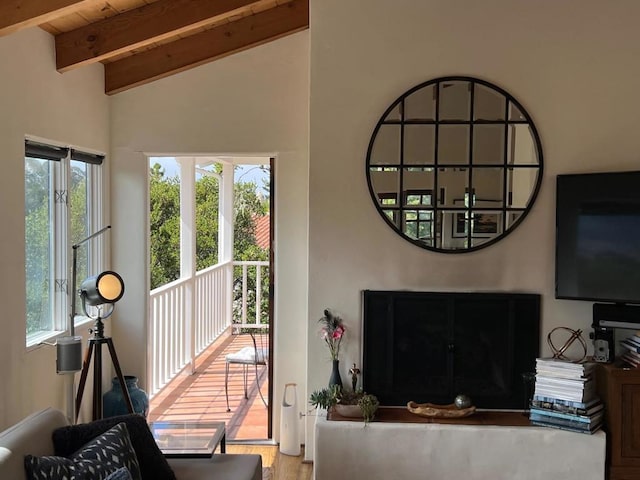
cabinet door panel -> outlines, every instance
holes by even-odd
[[[622,427],[621,432],[622,436],[621,453],[625,464],[640,464],[640,384],[624,384],[622,387]]]

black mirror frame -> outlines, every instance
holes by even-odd
[[[494,244],[503,239],[518,227],[530,211],[540,190],[544,170],[542,145],[539,134],[531,117],[523,106],[510,94],[503,89],[487,81],[467,76],[446,76],[429,80],[413,87],[396,99],[384,112],[375,126],[368,145],[365,168],[369,192],[379,214],[396,233],[409,242],[424,249],[441,253],[466,253],[479,250]],[[502,231],[491,239],[478,245],[462,248],[445,248],[429,245],[421,240],[408,236],[385,214],[374,189],[371,174],[371,167],[384,167],[384,164],[371,164],[371,157],[376,137],[383,124],[397,124],[402,126],[416,123],[433,124],[437,126],[441,124],[503,124],[507,125],[525,124],[529,126],[537,155],[538,165],[529,165],[525,168],[537,168],[537,177],[529,198],[524,208],[507,207],[505,196],[502,201],[502,207],[495,210],[502,213]],[[468,121],[447,122],[436,118],[431,121],[415,122],[417,121],[404,122],[404,100],[412,94],[423,88],[435,86],[436,92],[442,82],[467,82],[471,85],[481,85],[497,92],[505,97],[505,115],[503,120],[490,121],[482,120],[474,120],[472,106]],[[438,221],[438,211],[445,210],[449,211],[453,208],[439,207],[437,197],[440,187],[437,182],[437,170],[441,168],[435,156],[433,167],[435,174],[433,190],[436,199],[427,210],[433,212],[436,225]],[[516,106],[524,120],[509,120],[509,105]],[[520,216],[506,229],[506,212],[519,212]],[[495,168],[509,169],[518,168],[515,164],[508,164],[506,155],[502,164],[495,164]],[[400,108],[400,121],[385,120],[396,108]],[[398,209],[400,216],[405,208],[402,200],[402,191],[398,191]],[[470,158],[469,163],[456,166],[472,169],[474,166]],[[401,157],[400,164],[390,166],[402,169],[405,165]],[[467,232],[467,240],[470,244],[471,232]],[[469,143],[469,151],[473,150],[473,142]],[[465,209],[472,213],[474,207]],[[438,142],[436,134],[435,143],[437,149]],[[473,92],[470,99],[473,106]],[[473,182],[468,187],[473,190]],[[506,192],[506,184],[502,188]]]

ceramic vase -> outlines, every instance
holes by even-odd
[[[332,361],[332,370],[331,375],[329,381],[329,388],[333,385],[338,385],[341,389],[343,385],[342,380],[340,375],[339,366],[339,360],[336,359]]]
[[[116,377],[112,379],[112,388],[103,395],[103,415],[105,418],[129,413],[118,378]],[[135,413],[142,414],[146,419],[149,409],[149,401],[147,393],[138,387],[138,378],[134,376],[124,376],[125,381],[133,407]]]

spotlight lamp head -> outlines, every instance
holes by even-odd
[[[96,306],[104,304],[113,304],[120,300],[124,293],[124,283],[120,275],[112,271],[105,271],[96,276],[90,277],[83,281],[80,288],[80,294],[84,301],[87,305]]]

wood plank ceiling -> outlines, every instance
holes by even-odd
[[[0,36],[10,34],[23,28],[38,26],[55,36],[56,66],[58,71],[63,72],[97,62],[104,63],[106,94],[113,94],[195,67],[308,28],[309,22],[309,0],[1,0],[0,5]]]

